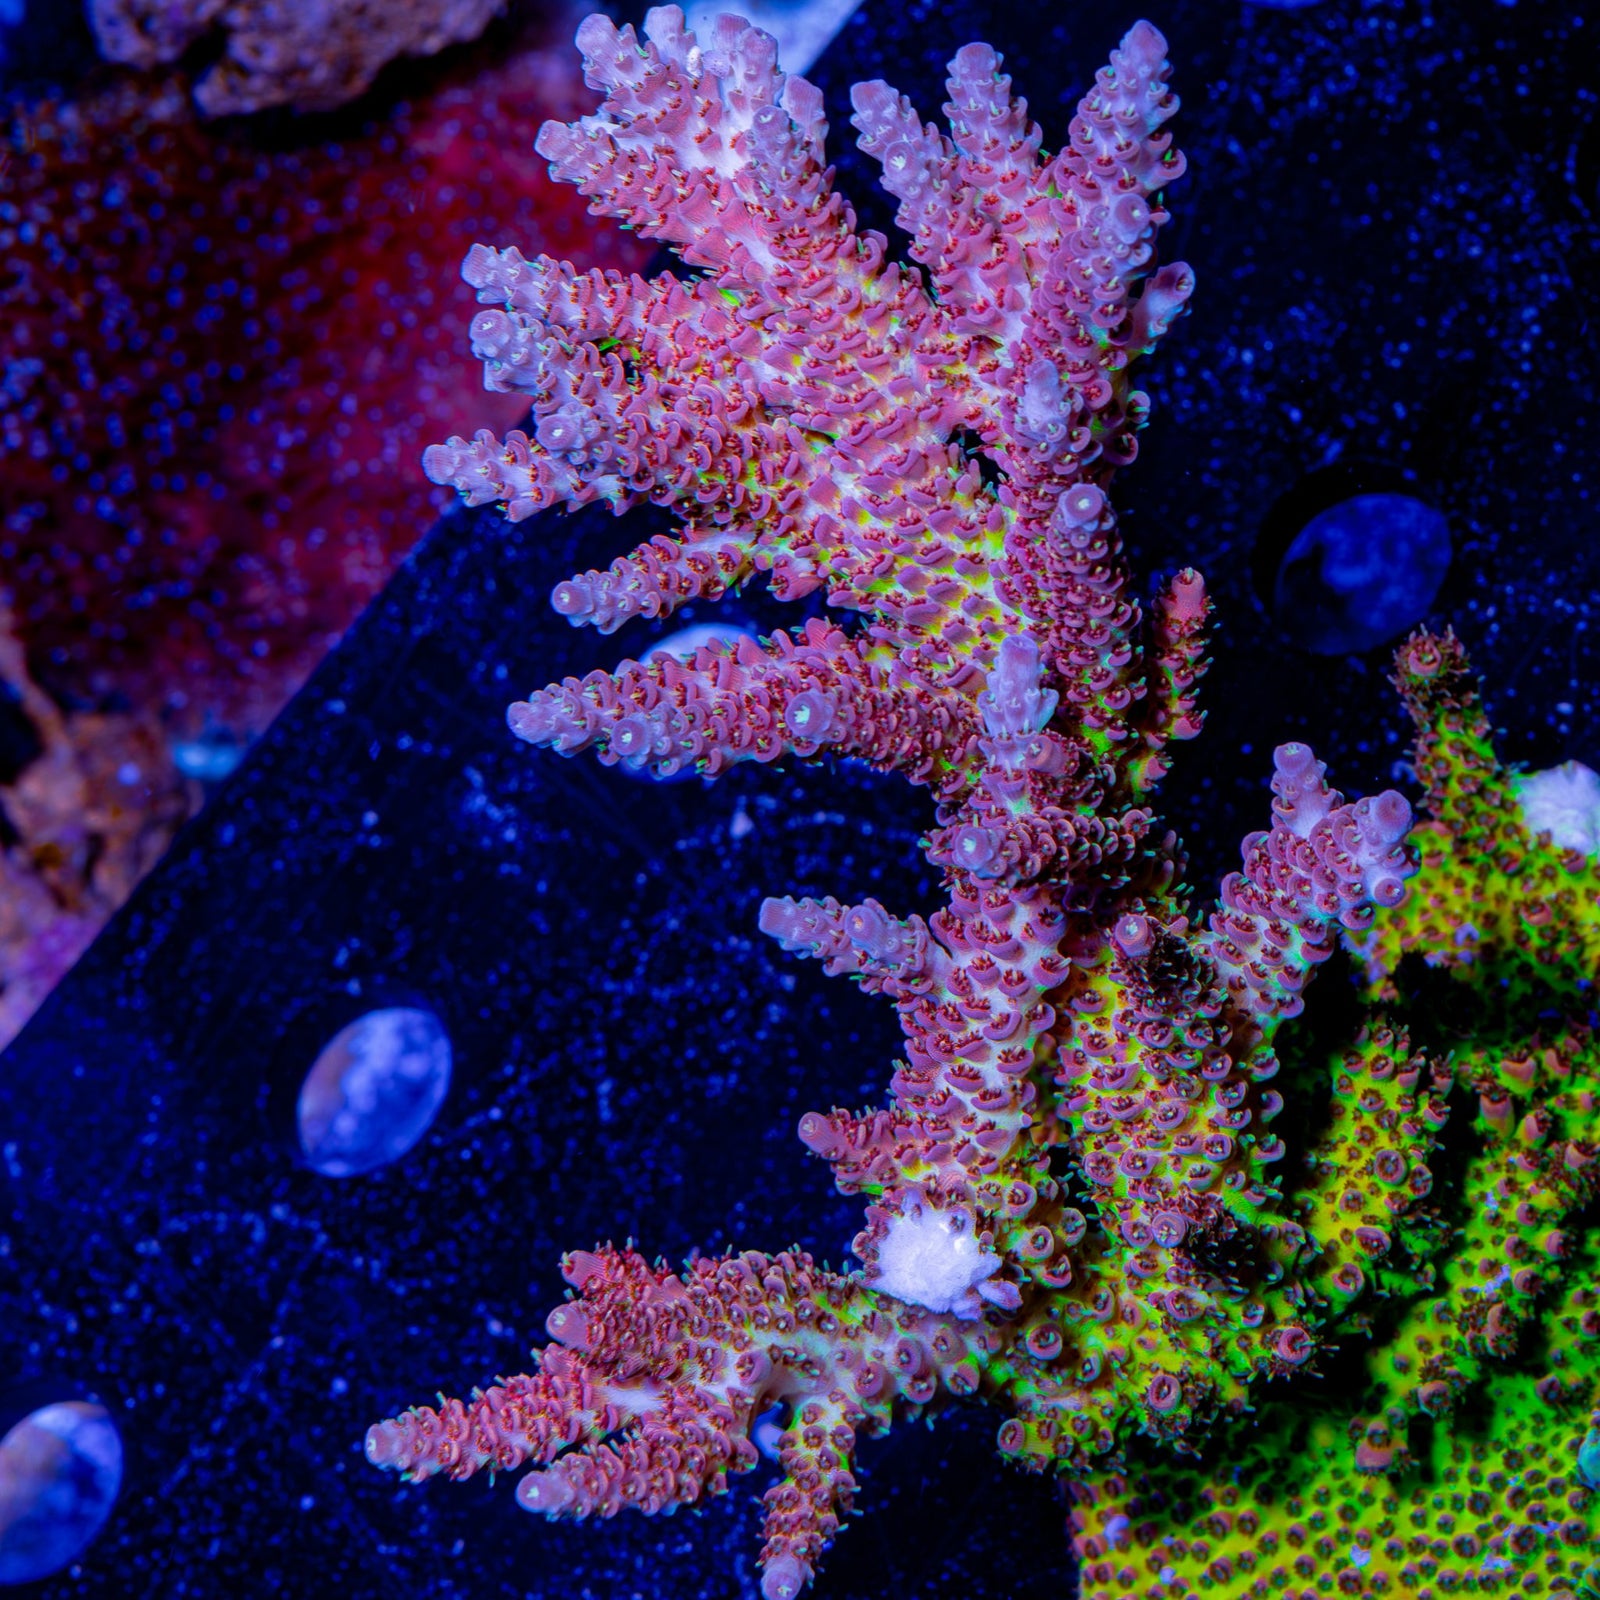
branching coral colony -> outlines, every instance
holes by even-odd
[[[863,759],[932,789],[938,812],[925,846],[949,898],[930,919],[830,901],[767,900],[762,929],[895,1002],[907,1041],[883,1110],[812,1112],[798,1130],[846,1193],[868,1197],[857,1272],[831,1273],[799,1250],[696,1260],[678,1275],[626,1248],[574,1252],[533,1373],[374,1426],[368,1458],[416,1477],[522,1467],[521,1504],[567,1518],[695,1504],[756,1463],[752,1422],[781,1402],[783,1480],[766,1493],[763,1595],[795,1596],[853,1504],[856,1437],[961,1398],[999,1407],[1002,1456],[1071,1476],[1084,1595],[1599,1592],[1591,1561],[1600,1475],[1593,1236],[1576,1227],[1598,1184],[1600,1052],[1583,1017],[1600,945],[1594,863],[1527,830],[1457,641],[1419,634],[1401,650],[1396,680],[1417,725],[1425,821],[1395,791],[1346,804],[1303,745],[1278,749],[1271,819],[1203,917],[1181,887],[1182,854],[1148,804],[1174,742],[1196,735],[1206,599],[1197,573],[1179,572],[1146,612],[1133,597],[1106,490],[1147,409],[1128,377],[1190,295],[1184,266],[1152,267],[1163,189],[1180,175],[1162,36],[1139,23],[1100,73],[1052,159],[987,46],[965,47],[950,67],[947,139],[881,82],[853,92],[861,147],[879,160],[919,269],[897,266],[830,187],[818,91],[777,71],[770,38],[726,16],[703,44],[665,7],[635,36],[596,16],[577,35],[601,109],[571,127],[546,124],[538,149],[603,212],[673,246],[700,274],[641,281],[477,245],[463,268],[485,304],[471,331],[490,386],[529,394],[535,430],[433,447],[428,474],[517,518],[554,504],[673,505],[685,530],[556,587],[557,610],[604,631],[766,575],[782,598],[815,591],[864,618],[553,684],[510,710],[519,737],[660,773],[829,754]],[[1365,1022],[1330,1058],[1273,1047],[1311,975],[1344,939],[1367,977]],[[1456,1032],[1424,1051],[1408,1037],[1407,956],[1441,968]],[[1287,1092],[1320,1108],[1290,1150],[1274,1130]],[[1201,1449],[1210,1423],[1231,1429],[1225,1473]],[[1273,1382],[1325,1373],[1336,1352],[1350,1383]]]

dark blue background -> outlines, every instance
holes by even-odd
[[[804,1109],[879,1100],[898,1038],[890,1010],[782,955],[754,932],[763,894],[876,895],[896,910],[931,909],[935,886],[914,845],[928,814],[924,796],[861,771],[754,771],[663,787],[518,746],[504,730],[504,704],[550,678],[635,655],[657,630],[637,623],[610,640],[568,628],[545,603],[552,581],[647,536],[650,519],[544,516],[513,529],[487,513],[447,517],[0,1063],[0,1385],[12,1398],[91,1393],[114,1412],[128,1453],[124,1495],[82,1566],[37,1587],[39,1596],[753,1597],[760,1471],[702,1515],[545,1526],[516,1509],[507,1484],[402,1486],[363,1463],[363,1429],[399,1406],[520,1369],[560,1291],[560,1252],[633,1235],[651,1253],[798,1243],[838,1263],[857,1222],[792,1132]],[[1597,31],[1559,5],[1340,3],[1293,10],[1173,0],[1147,10],[1170,40],[1191,174],[1173,189],[1164,252],[1196,267],[1194,307],[1144,374],[1155,418],[1116,493],[1140,574],[1201,566],[1219,607],[1206,736],[1182,752],[1165,800],[1207,890],[1266,812],[1271,746],[1306,737],[1351,790],[1391,783],[1406,746],[1383,652],[1332,660],[1303,653],[1261,608],[1278,556],[1307,513],[1346,493],[1402,488],[1446,511],[1457,554],[1438,606],[1473,650],[1513,758],[1600,762],[1590,601],[1596,575],[1593,442],[1600,434],[1590,309],[1597,286]],[[866,1448],[859,1518],[825,1564],[818,1600],[1042,1600],[1070,1592],[1059,1489],[1000,1468],[989,1449],[998,1416],[971,1412]],[[848,140],[847,84],[881,74],[938,115],[943,62],[969,38],[995,42],[1056,148],[1075,99],[1139,9],[867,3],[813,72],[826,89],[843,184],[875,226],[888,218]],[[292,1093],[318,1045],[353,1013],[389,997],[432,1003],[452,1031],[457,1079],[433,1132],[404,1161],[361,1180],[325,1180],[294,1162]],[[755,593],[693,618],[795,619]],[[64,56],[13,51],[36,71]]]

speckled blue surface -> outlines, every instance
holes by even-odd
[[[635,623],[611,640],[572,630],[545,605],[551,582],[645,537],[649,520],[545,516],[512,528],[486,513],[447,517],[0,1063],[0,1390],[9,1402],[92,1394],[115,1414],[128,1456],[123,1497],[81,1566],[28,1590],[44,1599],[189,1596],[754,1597],[758,1471],[703,1514],[553,1527],[520,1513],[506,1484],[401,1486],[362,1461],[365,1426],[401,1405],[519,1369],[559,1291],[560,1252],[631,1234],[652,1252],[799,1243],[837,1263],[856,1222],[792,1132],[804,1109],[879,1099],[898,1037],[890,1010],[780,954],[754,931],[763,894],[829,893],[926,911],[936,886],[915,850],[925,799],[863,771],[740,771],[718,784],[658,785],[519,747],[504,730],[504,704],[550,678],[638,654],[661,629]],[[1264,611],[1280,556],[1308,515],[1355,492],[1409,492],[1447,514],[1456,554],[1435,610],[1467,639],[1514,759],[1600,763],[1593,442],[1600,434],[1592,306],[1600,284],[1596,29],[1561,5],[1329,3],[1287,11],[1200,0],[1150,7],[890,6],[870,0],[812,73],[826,88],[843,183],[877,226],[888,216],[846,139],[848,82],[883,75],[936,115],[943,61],[974,36],[999,45],[1053,148],[1088,77],[1141,10],[1169,35],[1189,162],[1163,248],[1197,269],[1195,306],[1145,374],[1156,416],[1117,497],[1141,572],[1200,565],[1219,608],[1207,734],[1182,752],[1166,798],[1203,887],[1236,861],[1239,837],[1264,820],[1271,746],[1305,737],[1350,790],[1390,783],[1405,746],[1383,652],[1311,656]],[[994,1416],[971,1412],[866,1447],[859,1517],[825,1564],[818,1600],[1042,1600],[1072,1592],[1058,1489],[993,1461]],[[402,1162],[360,1179],[330,1180],[295,1163],[293,1093],[316,1048],[356,1012],[387,1001],[430,1004],[451,1029],[456,1080],[433,1132]],[[689,619],[794,620],[755,593]]]

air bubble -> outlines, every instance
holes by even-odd
[[[0,1585],[21,1584],[41,1579],[77,1560],[102,1528],[119,1491],[124,1455],[119,1434],[106,1408],[86,1400],[49,1403],[20,1419],[0,1440]]]
[[[312,1169],[331,1177],[359,1176],[400,1158],[415,1145],[431,1125],[446,1096],[453,1064],[449,1036],[437,1015],[421,1007],[389,1007],[368,1012],[342,1028],[321,1051],[301,1087],[297,1107],[298,1133],[305,1158]]]

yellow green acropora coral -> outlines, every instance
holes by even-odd
[[[1588,1016],[1600,954],[1600,865],[1568,840],[1530,831],[1518,776],[1499,763],[1477,687],[1456,639],[1416,635],[1399,652],[1395,682],[1417,726],[1415,769],[1426,794],[1413,838],[1422,862],[1405,900],[1347,943],[1365,972],[1371,1019],[1360,1042],[1334,1064],[1334,1114],[1306,1160],[1319,1180],[1342,1168],[1348,1183],[1307,1182],[1308,1232],[1333,1244],[1315,1286],[1334,1312],[1340,1349],[1314,1377],[1284,1387],[1220,1430],[1195,1460],[1143,1448],[1120,1471],[1076,1486],[1082,1600],[1176,1600],[1193,1595],[1269,1597],[1505,1595],[1600,1596],[1600,1242],[1588,1231],[1600,1178],[1600,1050]],[[1453,1119],[1431,1162],[1435,1182],[1424,1202],[1393,1205],[1393,1246],[1368,1264],[1370,1293],[1356,1300],[1364,1234],[1385,1227],[1384,1181],[1403,1177],[1401,1149],[1421,1150],[1416,1123],[1449,1094]]]

